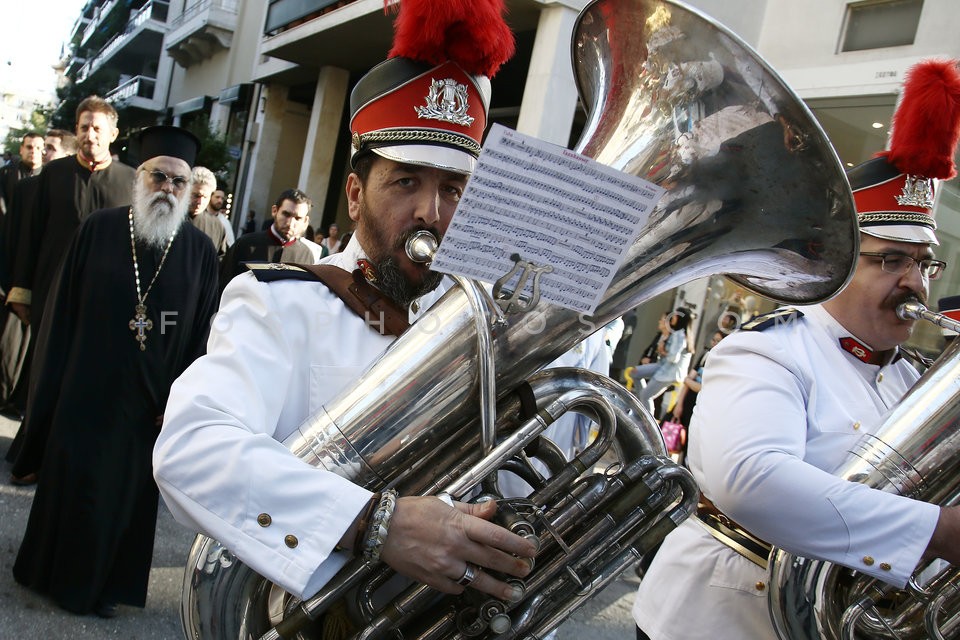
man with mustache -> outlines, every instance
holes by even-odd
[[[151,456],[172,382],[203,350],[216,300],[216,255],[206,236],[185,221],[192,165],[200,144],[195,136],[179,128],[163,126],[147,128],[140,134],[140,155],[146,158],[136,171],[132,205],[97,211],[82,222],[71,245],[40,330],[43,349],[35,360],[36,384],[28,399],[24,445],[13,469],[15,476],[38,470],[39,479],[27,527],[13,570],[17,582],[51,597],[60,607],[81,614],[93,612],[102,617],[115,616],[117,603],[144,607],[152,553],[158,496],[151,469]]]
[[[848,171],[858,215],[860,243],[853,279],[841,293],[820,305],[782,309],[752,320],[718,344],[708,357],[690,427],[687,461],[703,493],[696,514],[667,536],[642,579],[633,610],[639,637],[655,640],[777,640],[768,610],[767,562],[771,544],[804,557],[828,560],[901,588],[924,556],[960,563],[960,507],[941,507],[875,489],[832,475],[863,435],[873,433],[919,377],[900,346],[909,339],[915,323],[898,317],[896,307],[907,300],[927,301],[929,282],[940,277],[946,264],[934,258],[933,180],[955,176],[953,157],[960,128],[960,74],[954,62],[926,61],[911,69],[894,121],[890,150]],[[953,118],[939,112],[929,101],[952,106]]]
[[[345,184],[349,216],[358,226],[346,248],[323,261],[350,284],[339,294],[314,279],[309,269],[273,268],[238,275],[226,286],[207,351],[174,385],[154,457],[156,480],[175,518],[220,541],[245,563],[292,594],[306,598],[314,594],[354,556],[383,561],[399,573],[444,592],[459,593],[467,586],[508,601],[518,601],[522,592],[504,577],[527,575],[534,544],[490,522],[497,504],[448,503],[437,498],[373,493],[328,470],[307,465],[281,443],[308,417],[323,410],[323,405],[351,384],[393,341],[401,330],[437,298],[441,275],[407,257],[403,246],[412,233],[425,229],[442,238],[477,160],[489,103],[489,77],[512,52],[513,37],[502,18],[502,6],[473,10],[457,19],[456,31],[416,13],[427,4],[406,0],[400,5],[397,33],[421,32],[425,21],[435,27],[428,32],[462,38],[473,29],[497,30],[474,47],[432,41],[442,56],[418,56],[417,47],[395,41],[394,56],[374,68],[356,84],[351,96],[352,170]],[[456,104],[434,104],[433,80],[454,83],[459,91]],[[350,298],[371,302],[371,322],[348,306]],[[448,59],[450,50],[475,51],[485,62]],[[203,470],[212,464],[220,469],[214,476]]]

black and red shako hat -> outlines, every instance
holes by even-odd
[[[514,38],[503,18],[505,9],[502,0],[403,0],[394,27],[394,45],[389,59],[370,70],[352,90],[350,127],[353,149],[352,162],[370,151],[396,162],[431,166],[463,173],[472,173],[479,154],[490,102],[490,78],[514,52]]]
[[[890,148],[847,172],[854,197],[861,232],[881,238],[904,242],[938,244],[933,210],[936,180],[950,179],[956,175],[954,156],[960,134],[960,71],[955,60],[925,60],[908,69],[901,99],[894,114]]]

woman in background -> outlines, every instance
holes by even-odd
[[[667,321],[661,323],[661,334],[657,347],[659,358],[655,363],[643,364],[634,368],[631,375],[634,380],[646,379],[646,384],[638,391],[634,389],[638,398],[653,415],[654,409],[653,401],[662,394],[671,386],[682,379],[685,362],[688,358],[683,357],[691,352],[690,343],[692,342],[686,330],[692,318],[691,310],[679,306],[669,317]]]

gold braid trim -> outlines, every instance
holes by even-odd
[[[867,223],[889,223],[912,224],[926,226],[936,231],[936,223],[932,216],[924,214],[914,213],[882,212],[884,213],[864,214],[858,214],[858,221],[860,225]]]
[[[354,132],[352,141],[355,149],[359,150],[364,143],[425,143],[444,144],[458,147],[476,156],[480,154],[481,146],[468,137],[448,132],[417,129],[395,129],[370,132],[362,135]]]

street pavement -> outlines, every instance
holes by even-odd
[[[195,534],[176,522],[161,501],[147,603],[143,610],[121,606],[117,618],[103,620],[94,615],[80,616],[61,610],[44,597],[18,585],[12,578],[12,568],[27,521],[34,488],[12,486],[8,481],[10,465],[4,461],[0,466],[0,639],[33,637],[54,640],[80,640],[110,638],[137,640],[180,640],[183,636],[179,618],[180,596],[185,559]],[[630,612],[638,581],[631,569],[578,611],[557,629],[556,640],[633,640],[635,632]],[[0,457],[4,457],[20,423],[0,416]]]

